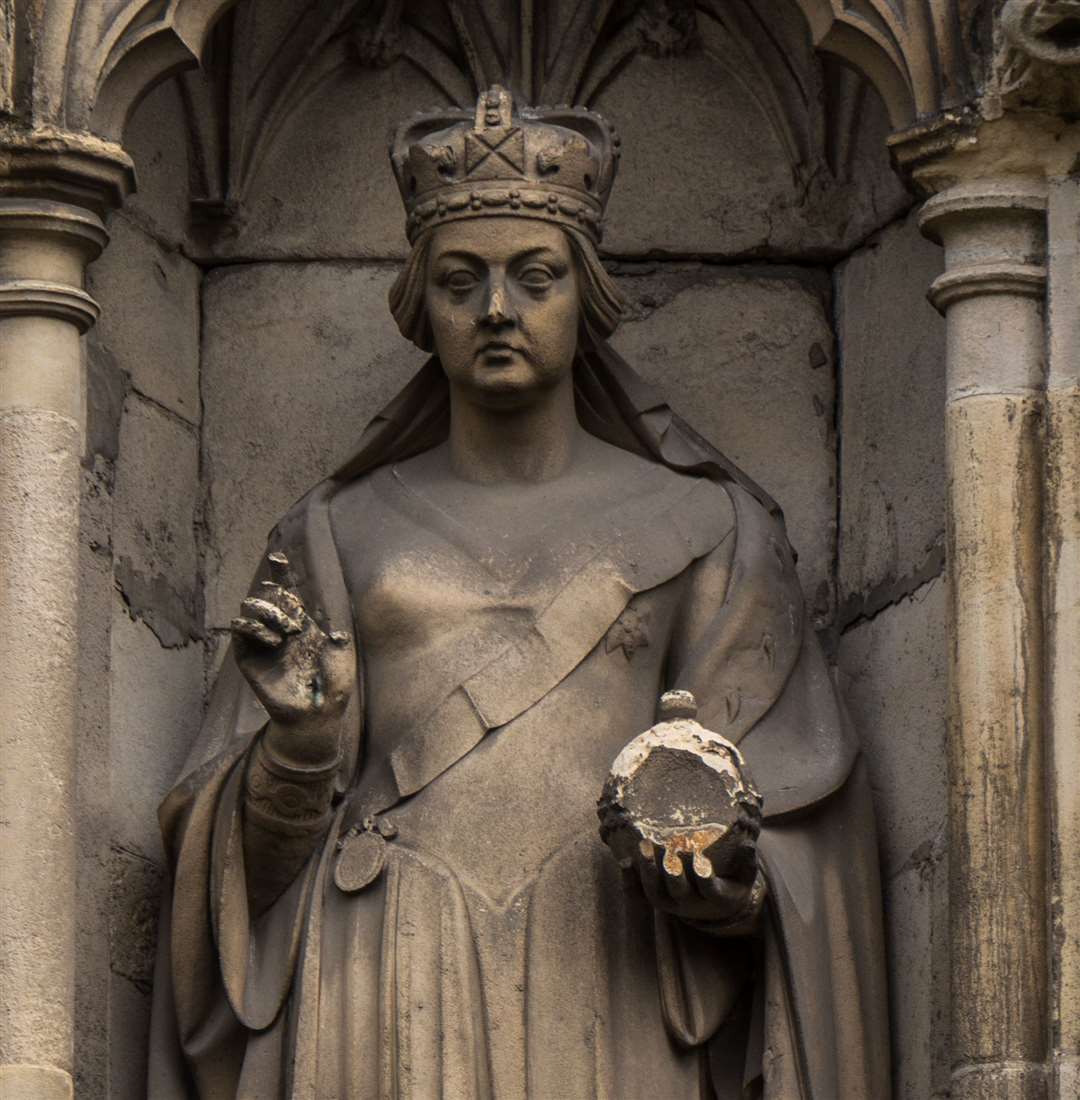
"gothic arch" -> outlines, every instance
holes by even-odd
[[[157,84],[176,72],[199,65],[213,26],[237,0],[167,0],[163,11],[160,0],[127,0],[108,23],[91,50],[86,68],[87,90],[85,125],[99,136],[120,142],[127,119],[138,102]]]
[[[966,58],[961,50],[959,3],[924,0],[795,0],[807,21],[816,48],[834,54],[861,72],[878,91],[887,107],[894,130],[904,129],[922,118],[963,101],[971,87]]]
[[[71,28],[67,81],[67,125],[74,129],[87,129],[108,140],[119,141],[129,112],[152,87],[175,72],[198,65],[213,26],[237,0],[123,0],[109,13],[104,6],[68,4]],[[957,4],[922,0],[793,0],[807,21],[815,47],[835,55],[862,73],[883,97],[894,129],[901,129],[963,99],[969,85],[960,43]],[[387,0],[380,15],[373,3],[364,10],[382,32],[401,22],[407,4],[400,0]],[[590,28],[602,26],[613,6],[609,0],[583,0],[575,22]],[[645,0],[651,18],[674,18],[695,6],[687,0]],[[340,20],[345,4],[314,0],[307,17]],[[454,24],[466,26],[473,6],[458,0],[444,0]],[[470,76],[476,78],[486,59],[483,42],[469,52]],[[580,71],[558,74],[571,84]]]

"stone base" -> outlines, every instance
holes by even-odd
[[[74,1095],[72,1077],[66,1072],[53,1067],[30,1065],[0,1065],[0,1096],[21,1100],[73,1100]]]

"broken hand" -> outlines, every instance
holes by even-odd
[[[231,629],[238,666],[272,720],[270,735],[275,753],[301,766],[323,763],[338,752],[340,720],[347,704],[357,668],[350,635],[336,631],[324,631],[308,612],[292,584],[287,556],[277,552],[268,555],[271,579],[261,583],[257,593],[242,601],[242,615],[232,620]]]

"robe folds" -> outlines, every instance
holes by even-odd
[[[446,439],[448,400],[440,366],[433,359],[369,428],[354,459],[292,508],[271,534],[270,547],[286,552],[306,607],[325,624],[354,631],[359,662],[331,827],[291,885],[259,916],[249,914],[243,835],[244,774],[249,754],[268,718],[229,657],[188,766],[160,812],[173,881],[161,921],[148,1091],[151,1100],[516,1100],[668,1100],[888,1100],[890,1075],[878,871],[872,806],[858,746],[806,618],[782,519],[773,502],[681,420],[607,348],[581,356],[574,370],[579,418],[588,431],[648,463],[635,493],[579,530],[558,533],[557,568],[484,569],[469,536],[409,479],[407,460]],[[769,892],[758,932],[729,939],[654,910],[599,840],[595,804],[608,767],[622,745],[653,723],[658,695],[673,686],[694,692],[701,722],[739,744],[765,803],[759,853]],[[369,813],[387,814],[397,828],[380,878],[361,892],[345,893],[333,881],[338,837]]]

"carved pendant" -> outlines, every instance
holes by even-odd
[[[340,843],[334,875],[335,884],[344,893],[356,893],[371,885],[380,875],[385,865],[387,842],[378,831],[366,830],[346,835]]]

